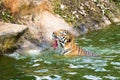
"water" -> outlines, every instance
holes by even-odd
[[[112,25],[112,28],[107,29],[98,31],[95,31],[88,34],[82,36],[76,39],[76,41],[78,44],[80,46],[85,49],[95,53],[98,54],[102,55],[98,57],[78,57],[80,56],[72,57],[67,57],[56,54],[53,52],[45,52],[44,54],[31,56],[27,55],[26,56],[20,55],[16,53],[13,54],[8,56],[0,56],[0,80],[120,80],[120,26]]]

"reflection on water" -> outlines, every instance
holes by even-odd
[[[102,56],[94,57],[78,57],[80,56],[73,57],[69,57],[61,56],[52,52],[47,52],[43,54],[34,56],[29,56],[27,55],[25,56],[15,53],[11,55],[7,56],[0,56],[0,79],[3,80],[46,80],[120,80],[120,30],[120,26],[115,26],[111,28],[113,29],[102,30],[95,32],[90,33],[80,37],[81,38],[77,38],[76,42],[83,48],[90,51],[100,55]]]

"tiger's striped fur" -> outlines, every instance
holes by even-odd
[[[75,40],[75,36],[70,33],[69,31],[61,29],[62,30],[60,30],[53,32],[53,35],[52,36],[56,39],[57,38],[59,43],[62,48],[62,52],[61,53],[62,55],[71,56],[96,56],[96,55],[90,52],[84,50],[78,46],[76,45]]]

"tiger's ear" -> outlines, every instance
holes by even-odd
[[[69,33],[68,30],[64,30],[64,33],[68,34]]]
[[[70,40],[69,38],[67,42],[71,42],[71,38]]]
[[[68,41],[66,42],[71,42],[73,38],[72,35],[69,35]]]

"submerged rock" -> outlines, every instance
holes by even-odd
[[[21,39],[27,29],[27,26],[15,24],[7,23],[0,22],[0,54],[5,53],[9,53],[15,50],[21,43]]]

